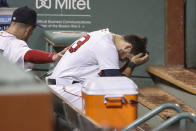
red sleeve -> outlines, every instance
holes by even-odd
[[[27,62],[31,62],[35,64],[42,64],[49,63],[53,62],[52,58],[54,54],[55,53],[49,53],[44,51],[38,50],[31,50],[27,51],[24,57],[24,61]]]

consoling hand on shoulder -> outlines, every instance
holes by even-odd
[[[52,60],[55,61],[59,61],[61,58],[70,47],[70,46],[67,47],[63,49],[63,50],[58,53],[53,55]]]

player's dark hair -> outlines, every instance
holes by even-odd
[[[147,38],[142,38],[136,35],[123,35],[124,40],[129,43],[131,43],[133,47],[131,53],[135,55],[139,54],[137,53],[141,53],[145,54],[147,52],[146,47],[147,42]]]

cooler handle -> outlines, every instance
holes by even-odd
[[[139,102],[135,100],[130,100],[129,103],[132,104],[138,104]]]
[[[114,96],[108,95],[104,97],[104,103],[106,106],[107,107],[121,107],[122,105],[122,104],[126,103],[126,100],[123,95],[116,95]]]
[[[104,97],[104,104],[108,103],[107,102],[107,101],[114,102],[119,102],[119,101],[123,103],[126,103],[126,100],[123,95],[118,95],[112,96],[108,95]]]

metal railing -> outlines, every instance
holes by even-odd
[[[121,130],[122,131],[130,131],[135,128],[139,125],[146,121],[150,119],[161,112],[166,109],[173,109],[177,111],[179,113],[183,113],[183,111],[178,104],[168,103],[166,104],[161,105],[153,110],[146,114],[142,117],[136,120]],[[181,124],[180,128],[184,129],[186,124],[186,120],[185,119],[181,119],[180,122],[180,126]]]
[[[155,131],[159,131],[164,129],[172,125],[178,121],[182,119],[189,119],[194,123],[196,124],[196,118],[194,114],[186,113],[187,112],[184,112],[180,113],[174,116],[167,120],[162,124],[156,128],[152,130]],[[183,124],[179,125],[182,126],[180,128],[181,130],[185,130],[186,129],[186,125],[181,125]]]

